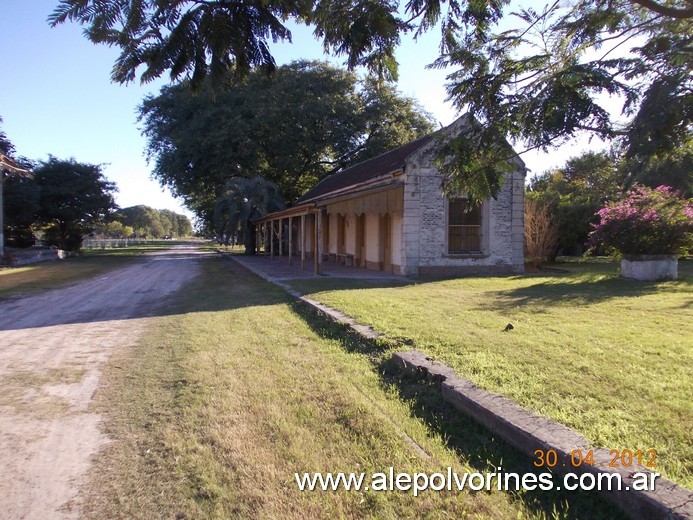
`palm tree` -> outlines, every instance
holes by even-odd
[[[221,195],[216,201],[214,218],[216,230],[220,238],[225,240],[227,244],[231,237],[236,236],[239,242],[243,242],[246,254],[254,254],[256,249],[256,237],[254,221],[267,213],[283,209],[285,205],[276,184],[260,176],[255,176],[250,178],[238,177],[233,177],[227,181]]]

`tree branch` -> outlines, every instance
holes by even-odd
[[[693,17],[693,7],[681,9],[665,6],[658,3],[652,0],[631,0],[635,3],[659,14],[665,16],[678,19],[687,19]]]
[[[628,132],[624,130],[607,129],[603,129],[595,127],[592,127],[584,125],[576,125],[576,128],[604,135],[611,136],[624,136],[628,135]]]

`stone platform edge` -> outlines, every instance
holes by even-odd
[[[632,485],[634,468],[616,468],[607,466],[612,457],[607,449],[591,447],[587,439],[573,430],[548,418],[522,407],[510,399],[480,389],[470,381],[460,378],[452,368],[433,360],[420,351],[412,350],[393,354],[393,361],[403,372],[425,378],[439,385],[443,399],[459,411],[474,419],[522,453],[535,458],[535,450],[555,450],[558,456],[558,465],[553,469],[564,473],[571,472],[578,474],[620,473],[623,485],[628,486]],[[623,490],[619,491],[601,491],[602,496],[634,519],[693,519],[693,492],[659,476],[654,491]],[[261,278],[278,286],[314,311],[339,324],[344,325],[368,340],[382,338],[380,334],[341,312],[303,295],[284,282],[277,280],[229,255],[238,264]],[[573,467],[570,461],[572,450],[580,450],[584,453],[591,449],[594,455],[594,466],[583,464]],[[646,467],[636,467],[637,471],[650,472]]]
[[[433,360],[420,351],[413,350],[394,354],[393,361],[405,372],[425,378],[439,385],[443,399],[459,411],[471,417],[521,452],[536,459],[535,450],[555,450],[558,456],[558,464],[552,469],[563,474],[570,472],[580,475],[590,473],[596,477],[600,473],[612,474],[620,473],[623,486],[632,487],[634,472],[651,472],[643,466],[619,467],[610,467],[609,463],[613,457],[607,449],[592,447],[587,439],[573,430],[546,417],[522,407],[510,399],[482,390],[469,381],[458,377],[454,370]],[[693,519],[693,492],[659,476],[654,490],[643,491],[639,490],[601,491],[601,495],[633,518],[654,519]],[[571,455],[574,450],[579,450],[584,454],[591,449],[594,456],[594,465],[582,463],[573,467]]]

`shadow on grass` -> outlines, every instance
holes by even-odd
[[[529,305],[536,306],[546,306],[567,305],[572,306],[598,303],[617,298],[634,298],[656,293],[661,290],[660,283],[652,282],[641,282],[612,277],[597,279],[576,279],[572,277],[565,281],[558,281],[554,279],[505,291],[499,291],[492,293],[494,297],[489,299],[489,304],[480,304],[477,308],[481,310],[511,308]]]
[[[493,309],[498,308],[498,299],[503,307],[513,307],[531,304],[537,306],[551,306],[564,303],[570,305],[597,303],[616,298],[624,298],[637,297],[657,293],[665,286],[668,290],[681,291],[690,291],[693,284],[693,260],[679,260],[679,280],[671,282],[643,282],[620,278],[618,263],[612,259],[600,258],[583,262],[575,261],[551,264],[548,269],[557,268],[555,271],[547,270],[519,275],[502,275],[488,276],[489,279],[526,281],[536,279],[536,283],[505,291],[490,292]],[[396,288],[440,282],[448,280],[463,280],[468,277],[461,276],[453,277],[422,277],[387,280],[348,278],[327,278],[286,280],[286,282],[301,293],[307,295],[328,291],[382,289],[380,288]],[[477,274],[468,278],[480,278]]]
[[[517,473],[521,476],[526,473],[542,473],[547,469],[535,467],[531,458],[522,454],[481,425],[455,409],[443,400],[438,386],[425,380],[403,374],[392,361],[391,354],[394,350],[401,350],[402,345],[388,339],[367,340],[346,327],[329,321],[326,317],[313,311],[300,302],[293,303],[293,310],[322,338],[339,342],[346,352],[368,355],[375,369],[380,376],[383,386],[395,389],[401,398],[410,404],[414,416],[421,420],[433,431],[439,434],[467,465],[477,472],[486,473],[502,468],[504,473]],[[538,515],[553,518],[583,519],[588,518],[627,518],[618,509],[592,493],[580,491],[548,491],[536,490],[512,492],[513,498]],[[559,485],[563,478],[554,474],[553,479],[555,485]]]
[[[564,305],[570,306],[595,304],[619,298],[635,298],[655,294],[664,290],[676,292],[687,292],[691,290],[691,282],[684,278],[676,281],[654,282],[645,282],[621,278],[617,276],[591,277],[568,275],[562,278],[551,277],[542,282],[505,291],[498,291],[491,293],[493,298],[488,299],[488,303],[479,304],[476,309],[485,310],[510,309],[530,305],[537,308]]]

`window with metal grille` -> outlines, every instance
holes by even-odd
[[[470,207],[467,199],[461,198],[451,198],[448,204],[448,253],[452,254],[481,252],[481,206]]]

